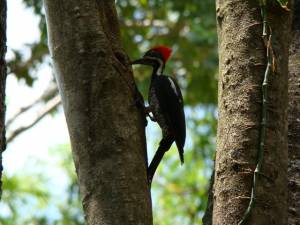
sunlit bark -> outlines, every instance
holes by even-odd
[[[45,0],[47,23],[50,49],[70,135],[72,150],[79,182],[86,222],[87,225],[121,225],[143,224],[148,225],[152,224],[151,201],[146,176],[146,151],[144,127],[145,119],[142,111],[137,108],[135,102],[135,87],[128,58],[121,46],[119,26],[115,6],[115,1],[87,0],[83,1],[71,0],[67,1],[55,0]]]

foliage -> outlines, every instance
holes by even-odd
[[[216,128],[216,123],[215,112],[207,109],[203,116],[199,118],[199,114],[197,111],[203,109],[198,109],[191,112],[192,115],[188,122],[191,124],[191,128],[188,132],[193,142],[185,151],[185,164],[180,167],[176,148],[171,149],[165,156],[153,183],[152,191],[153,195],[154,221],[156,225],[171,225],[175,224],[188,225],[202,224],[201,219],[205,210],[207,201],[207,192],[211,170],[213,163],[212,158],[214,158],[214,147]]]
[[[25,6],[32,8],[34,13],[39,16],[39,20],[40,38],[38,42],[33,43],[29,43],[22,49],[12,49],[13,57],[7,62],[8,68],[8,73],[14,74],[20,80],[24,79],[27,85],[32,86],[34,82],[37,78],[38,67],[43,63],[48,55],[47,38],[45,15],[42,12],[42,0],[23,0]],[[30,52],[29,57],[26,57],[23,53],[24,49],[29,50]]]
[[[81,203],[79,196],[79,192],[75,174],[75,170],[70,153],[70,147],[67,145],[63,145],[49,151],[52,153],[52,162],[31,160],[27,163],[26,167],[23,171],[10,177],[5,177],[4,182],[3,200],[0,206],[0,224],[5,225],[64,225],[84,225]],[[54,169],[57,177],[52,177],[44,171]],[[66,183],[65,188],[58,183],[62,180]],[[65,196],[58,192],[67,193]]]
[[[70,151],[70,145],[61,145],[49,150],[52,156],[50,161],[29,161],[24,170],[18,174],[4,179],[4,184],[3,201],[0,205],[0,224],[7,225],[25,225],[29,224],[40,225],[83,225],[83,214],[80,200],[79,189],[76,178],[75,170]],[[152,188],[154,213],[154,224],[158,225],[187,224],[201,224],[201,218],[205,209],[208,181],[211,172],[212,160],[214,156],[214,147],[216,128],[215,108],[204,109],[199,108],[188,110],[190,115],[188,122],[190,129],[188,130],[189,138],[186,150],[184,166],[180,166],[176,149],[172,148],[166,155],[155,177]],[[58,183],[62,180],[66,183],[62,188]],[[50,174],[56,174],[57,178],[50,175]]]
[[[130,58],[134,59],[139,57],[150,47],[160,44],[169,45],[174,51],[165,73],[175,75],[183,89],[187,113],[188,137],[184,165],[180,167],[176,149],[171,149],[166,155],[154,180],[152,195],[153,195],[155,224],[163,225],[176,224],[201,224],[201,219],[206,203],[206,193],[214,156],[216,127],[216,116],[217,84],[216,80],[217,68],[217,45],[215,19],[215,7],[214,2],[207,0],[168,1],[164,0],[117,0],[117,9],[119,13],[123,45]],[[52,169],[45,166],[43,161],[40,173],[34,175],[32,171],[23,171],[19,174],[5,179],[4,205],[0,206],[8,208],[9,213],[5,216],[0,213],[0,223],[20,225],[27,224],[52,225],[83,224],[83,217],[74,168],[68,146],[59,146],[57,150],[53,150],[53,158],[57,160],[55,167],[59,168],[67,182],[67,189],[59,196],[55,195],[52,190],[53,184],[48,183],[47,171]],[[41,33],[39,42],[28,44],[31,53],[28,58],[23,55],[23,49],[13,50],[14,56],[8,63],[9,71],[20,79],[24,79],[28,85],[32,85],[37,77],[39,66],[47,61],[48,55],[45,18],[43,13],[41,0],[23,0],[25,6],[31,9],[40,19],[39,26]],[[140,90],[146,96],[148,91],[149,83],[149,70],[143,67],[135,68],[135,77]],[[33,188],[29,190],[23,187],[25,184]],[[157,147],[158,138],[153,148]],[[153,140],[153,134],[148,139]],[[41,205],[44,210],[38,210]],[[56,214],[52,215],[53,210]]]
[[[30,211],[39,209],[43,210],[45,206],[45,199],[49,198],[49,194],[45,191],[44,177],[38,176],[31,177],[32,174],[29,175],[24,174],[20,175],[15,175],[8,178],[4,177],[3,195],[3,199],[0,208],[2,213],[0,219],[0,223],[4,225],[19,224],[24,224],[30,221],[37,221],[41,218],[37,215],[27,217],[29,213],[30,216]],[[29,210],[27,214],[25,210]]]
[[[217,96],[216,85],[217,57],[215,15],[215,4],[208,0],[197,1],[191,0],[183,2],[179,1],[151,0],[118,0],[117,4],[120,20],[123,44],[130,57],[135,58],[140,57],[141,53],[145,51],[152,46],[160,44],[164,44],[170,46],[174,49],[173,57],[170,63],[167,67],[167,73],[172,74],[178,78],[182,86],[185,87],[185,97],[188,104],[195,105],[199,103],[210,104],[215,104]],[[14,58],[8,62],[10,72],[15,74],[18,78],[26,80],[27,84],[32,85],[35,79],[34,73],[30,72],[38,66],[45,58],[48,54],[46,35],[46,27],[45,18],[42,9],[42,0],[23,0],[25,6],[33,9],[34,13],[40,16],[39,26],[41,33],[39,42],[28,45],[32,51],[29,58],[24,57],[21,50],[14,50]],[[141,67],[136,74],[138,83],[143,93],[147,93],[149,78],[147,71]]]
[[[217,61],[215,16],[214,12],[215,6],[211,1],[197,1],[193,0],[187,1],[163,1],[156,0],[142,1],[129,0],[125,1],[117,1],[124,47],[132,58],[140,57],[142,52],[144,52],[152,46],[163,44],[170,46],[174,49],[173,57],[166,69],[166,73],[173,74],[179,79],[181,86],[185,87],[185,97],[186,103],[194,105],[199,103],[210,104],[216,103],[216,77]],[[141,68],[136,75],[143,93],[146,93],[149,85],[146,78],[149,77],[148,72]]]

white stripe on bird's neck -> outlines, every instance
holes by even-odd
[[[158,58],[155,59],[159,62],[159,68],[157,70],[157,75],[162,75],[164,67],[164,64],[162,60]]]
[[[159,75],[162,75],[164,68],[164,63],[162,59],[154,57],[148,56],[145,57],[145,58],[156,61],[157,63],[158,61],[159,66],[156,72],[158,76]]]

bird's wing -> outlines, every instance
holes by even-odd
[[[176,80],[174,78],[167,76],[161,75],[156,79],[155,86],[155,90],[157,94],[158,102],[163,114],[167,119],[169,127],[171,127],[174,133],[176,144],[179,151],[180,158],[183,164],[183,149],[185,141],[186,135],[186,130],[184,110],[184,106],[182,94]]]

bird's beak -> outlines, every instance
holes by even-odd
[[[142,58],[138,59],[133,61],[132,60],[130,64],[132,65],[137,64],[147,65],[151,65],[151,61],[149,59],[145,58]]]

